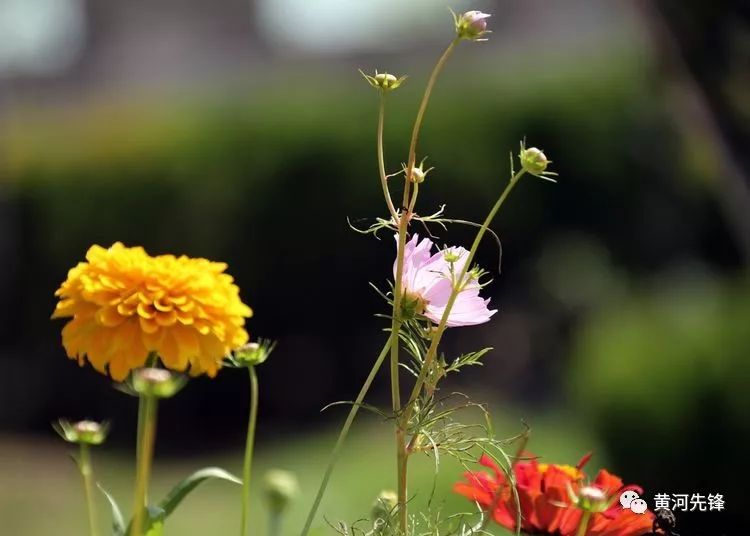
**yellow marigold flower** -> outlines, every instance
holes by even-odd
[[[150,257],[142,247],[129,248],[118,242],[106,249],[94,244],[88,251],[85,260],[69,271],[67,279],[55,293],[59,300],[52,318],[71,318],[62,331],[63,344],[69,357],[84,365],[86,358],[99,371],[118,381],[124,380],[130,371],[144,366],[150,353],[156,353],[167,368],[178,371],[190,370],[190,374],[215,376],[225,355],[248,342],[248,335],[244,328],[245,318],[252,317],[252,310],[241,301],[238,288],[230,275],[224,273],[228,265],[200,258],[166,255]]]

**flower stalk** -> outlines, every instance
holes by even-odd
[[[132,536],[142,536],[144,532],[144,519],[148,498],[148,490],[152,464],[156,432],[158,398],[153,392],[145,392],[139,396],[139,423],[137,453],[137,462],[132,531]]]
[[[93,471],[90,453],[90,444],[81,441],[80,445],[79,468],[83,481],[85,497],[87,508],[87,513],[90,536],[98,536],[97,520],[94,500],[93,487]]]
[[[307,535],[313,522],[321,501],[326,489],[334,468],[339,458],[342,447],[348,435],[354,420],[376,376],[389,352],[394,335],[391,334],[377,358],[360,390],[350,410],[346,420],[340,432],[331,454],[322,480],[313,502],[302,531],[301,536]]]
[[[241,536],[246,536],[248,532],[251,472],[258,406],[258,381],[255,367],[251,365],[247,367],[248,369],[250,385],[250,401],[249,414],[243,468],[242,500],[241,517],[241,528],[240,532]]]
[[[407,461],[406,430],[403,424],[407,422],[400,418],[401,411],[399,377],[399,341],[402,283],[407,228],[416,200],[410,197],[411,178],[416,164],[416,149],[420,130],[433,88],[444,66],[460,39],[456,37],[449,45],[438,60],[430,76],[417,113],[411,137],[404,183],[404,191],[402,204],[403,212],[398,222],[398,253],[397,257],[392,320],[391,359],[390,364],[392,400],[393,411],[396,416],[397,485],[399,525],[402,534],[406,535],[408,518],[407,505]],[[415,197],[418,190],[415,182]]]
[[[51,425],[64,441],[79,445],[79,455],[77,463],[83,482],[89,529],[90,536],[98,536],[98,528],[93,489],[94,485],[93,469],[90,452],[91,446],[100,445],[105,441],[109,427],[107,422],[102,423],[86,420],[72,423],[66,419],[60,419]]]
[[[380,97],[379,115],[377,133],[377,146],[379,173],[384,196],[390,215],[394,222],[398,222],[398,216],[392,200],[388,185],[388,178],[386,174],[383,143],[385,110],[385,92],[381,92]]]
[[[585,536],[587,531],[588,526],[591,516],[591,510],[584,510],[575,536]]]

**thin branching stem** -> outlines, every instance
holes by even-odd
[[[419,134],[426,110],[434,85],[444,66],[457,44],[461,41],[457,36],[449,45],[440,57],[433,70],[427,84],[414,124],[411,137],[407,169],[407,179],[411,177],[416,161],[416,150]]]
[[[368,376],[362,386],[351,408],[331,453],[327,467],[302,531],[300,536],[307,536],[331,476],[340,454],[341,449],[348,435],[353,422],[369,390],[391,347],[391,341],[394,335],[391,335],[386,342],[375,362]]]
[[[414,185],[414,189],[411,201],[410,202],[407,213],[411,215],[413,213],[416,203],[418,197],[419,189],[419,183],[415,182]]]
[[[440,57],[432,71],[419,107],[412,132],[409,149],[402,206],[404,210],[399,221],[397,266],[395,279],[392,328],[391,369],[392,400],[394,413],[397,417],[396,434],[397,462],[397,474],[399,525],[401,533],[406,536],[408,529],[407,490],[407,471],[408,455],[406,447],[405,428],[402,423],[407,422],[399,418],[401,410],[398,372],[399,372],[398,353],[399,349],[400,309],[402,286],[402,277],[407,228],[415,202],[410,202],[410,190],[411,180],[416,162],[416,151],[419,134],[430,97],[436,81],[444,66],[460,39],[456,37],[449,45]]]
[[[408,223],[410,215],[407,208],[409,200],[410,178],[410,173],[405,177],[403,209],[399,222],[398,231],[398,242],[393,306],[391,330],[390,361],[390,372],[392,407],[394,415],[398,416],[401,410],[399,372],[399,334],[401,327],[400,317],[401,313],[402,285],[405,249]],[[406,511],[406,488],[405,475],[402,470],[403,459],[405,458],[405,432],[398,423],[400,419],[396,418],[396,431],[397,479],[399,511]]]
[[[385,110],[385,92],[381,90],[377,135],[377,146],[379,173],[384,196],[390,214],[394,222],[398,222],[398,216],[392,200],[388,185],[388,178],[386,174],[383,144],[383,138]]]
[[[246,536],[248,527],[251,473],[258,406],[258,383],[257,374],[253,365],[248,367],[250,386],[250,402],[248,423],[244,459],[243,470],[241,524],[241,528],[240,532],[241,536]]]
[[[515,456],[512,461],[508,471],[508,475],[515,487],[515,477],[514,470],[522,456],[529,438],[529,431],[527,428],[520,437],[520,442],[517,448]],[[505,489],[501,486],[497,491],[490,506],[487,510],[480,528],[481,532],[485,530],[493,519],[493,512],[500,504],[504,495]],[[518,495],[517,492],[513,494],[516,501],[516,523],[517,531],[520,531],[521,524],[522,520],[520,503],[518,501]]]

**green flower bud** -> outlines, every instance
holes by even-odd
[[[361,70],[359,71],[371,86],[384,92],[397,89],[404,81],[408,77],[404,76],[398,78],[390,73],[379,73],[376,71],[374,76],[368,75]]]
[[[519,157],[522,168],[532,175],[541,175],[547,168],[547,167],[550,162],[542,151],[536,147],[526,148],[522,147]]]
[[[456,32],[457,36],[461,39],[476,41],[486,41],[482,37],[491,31],[487,29],[487,20],[491,15],[475,10],[464,13],[460,15],[453,14]]]
[[[448,249],[443,250],[443,257],[446,262],[450,263],[454,263],[458,261],[460,259],[460,255],[453,250],[455,249],[450,248]]]
[[[389,490],[382,490],[379,494],[373,504],[371,512],[373,520],[382,519],[387,519],[393,515],[395,511],[398,502],[398,498],[396,492]]]
[[[555,178],[557,173],[547,170],[550,163],[543,151],[535,147],[526,148],[524,139],[520,144],[520,151],[518,155],[520,162],[523,171],[539,178],[552,182],[557,182]]]
[[[183,388],[186,382],[186,378],[181,375],[174,374],[165,369],[148,367],[135,370],[132,377],[132,387],[134,391],[140,395],[154,396],[158,398],[169,398],[173,396]]]
[[[103,443],[109,430],[109,423],[99,423],[87,420],[71,423],[64,419],[60,419],[57,423],[53,423],[54,430],[66,441],[72,443],[94,445],[99,445]]]
[[[280,514],[299,493],[299,487],[297,479],[295,475],[288,471],[277,469],[271,469],[266,474],[264,480],[265,493],[271,510],[276,514]]]
[[[251,342],[246,344],[235,351],[233,355],[229,358],[229,365],[237,367],[246,367],[259,365],[266,361],[275,347],[276,342],[264,339],[260,339],[256,342]]]
[[[424,164],[426,160],[426,156],[418,166],[415,165],[409,178],[412,183],[421,184],[425,179],[427,174],[435,168],[432,167],[425,169]],[[404,164],[402,164],[402,168],[405,175],[409,172],[408,167]]]

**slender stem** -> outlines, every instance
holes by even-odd
[[[525,174],[525,170],[519,170],[512,178],[490,211],[476,235],[465,263],[457,279],[457,283],[450,295],[436,332],[433,336],[418,378],[413,388],[403,416],[403,422],[407,423],[410,417],[413,406],[419,395],[435,358],[443,334],[447,326],[447,322],[456,299],[461,290],[468,271],[483,237],[489,226],[521,177]]]
[[[437,79],[453,50],[460,41],[460,38],[456,37],[448,46],[439,59],[434,68],[428,81],[416,118],[412,131],[407,168],[407,179],[410,177],[416,162],[416,149],[419,133],[430,97],[434,86]]]
[[[87,507],[89,530],[91,536],[98,536],[96,513],[93,492],[93,471],[90,454],[90,445],[85,443],[80,443],[80,450],[79,468],[83,479],[85,498]]]
[[[394,206],[389,190],[385,168],[384,152],[383,145],[383,139],[385,108],[385,92],[381,91],[379,111],[379,116],[377,134],[377,145],[379,174],[384,196],[388,209],[394,222],[398,222],[398,215]]]
[[[142,438],[144,426],[145,409],[145,405],[141,396],[139,400],[137,418],[137,434],[136,438],[135,461],[135,466],[140,467],[141,452]]]
[[[520,460],[529,438],[528,429],[523,434],[519,445],[508,472],[508,475],[511,480],[511,484],[514,489],[514,497],[516,504],[516,526],[521,527],[521,507],[518,498],[518,494],[515,488],[516,484],[514,469]],[[480,532],[484,531],[493,519],[493,514],[496,508],[500,505],[506,488],[504,486],[500,486],[497,491],[490,507],[485,511],[485,515],[480,527]]]
[[[411,215],[413,213],[416,203],[418,197],[419,189],[419,183],[415,182],[414,184],[414,188],[410,203],[408,208],[408,212],[407,213]]]
[[[591,512],[587,510],[582,514],[582,516],[575,536],[585,536],[587,531],[588,526],[591,516]]]
[[[406,431],[404,424],[408,424],[408,420],[401,419],[401,411],[398,366],[400,319],[400,308],[402,289],[402,277],[407,228],[415,202],[410,203],[410,191],[411,179],[416,161],[416,151],[419,133],[434,85],[447,60],[460,40],[457,36],[449,45],[438,60],[429,79],[417,113],[411,136],[402,205],[405,209],[399,221],[397,266],[395,279],[393,312],[392,319],[391,376],[393,411],[396,416],[397,482],[398,496],[399,527],[402,535],[406,536],[408,528],[407,495],[407,474],[408,456],[405,437]],[[415,196],[417,189],[415,183]]]
[[[351,408],[331,453],[327,467],[311,508],[308,514],[301,536],[307,536],[331,476],[340,454],[341,449],[347,437],[353,422],[374,380],[386,357],[391,346],[391,341],[394,335],[391,335],[386,342],[361,388]]]
[[[249,417],[247,431],[243,470],[242,506],[241,513],[241,536],[246,536],[247,530],[249,512],[250,492],[251,471],[255,433],[256,428],[258,405],[258,383],[256,371],[254,366],[249,366],[248,369],[250,381],[250,398]]]
[[[148,491],[155,441],[157,417],[157,398],[152,394],[142,394],[139,402],[142,406],[142,418],[139,423],[138,463],[137,467],[133,519],[132,536],[142,536],[143,532],[144,513],[148,498]]]
[[[403,210],[399,224],[398,242],[391,331],[390,348],[390,371],[392,406],[396,425],[395,429],[396,441],[398,505],[399,511],[406,511],[406,495],[405,476],[403,476],[403,459],[405,455],[405,432],[400,425],[401,403],[400,398],[399,357],[399,334],[401,327],[400,317],[401,313],[402,285],[407,229],[410,215],[407,207],[410,183],[409,174],[405,180]]]

